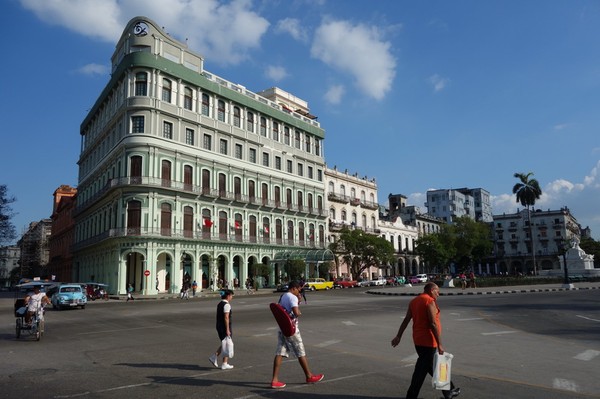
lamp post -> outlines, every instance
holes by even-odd
[[[564,275],[563,288],[571,289],[575,287],[570,282],[568,274],[568,268],[566,256],[569,247],[567,241],[563,239],[562,244],[562,251],[563,263]]]

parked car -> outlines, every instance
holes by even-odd
[[[417,274],[416,276],[419,280],[419,282],[426,282],[428,281],[428,277],[427,274]]]
[[[85,293],[80,284],[62,284],[55,287],[51,296],[51,301],[53,308],[57,309],[79,307],[84,309],[87,303],[86,293]]]
[[[328,290],[333,288],[333,282],[331,281],[326,281],[325,279],[321,278],[309,278],[306,282],[308,289],[312,291],[317,290]]]
[[[351,288],[356,287],[358,286],[358,282],[349,278],[339,278],[334,281],[334,288]]]
[[[382,277],[379,277],[381,278],[375,279],[370,281],[370,285],[373,286],[385,286],[386,284],[386,279]]]
[[[409,276],[407,282],[410,284],[417,284],[421,281],[415,276]]]
[[[288,290],[288,283],[285,283],[277,285],[276,290],[276,292],[287,292]]]
[[[370,280],[369,280],[363,279],[365,280],[358,281],[357,286],[360,287],[365,287],[370,286]]]

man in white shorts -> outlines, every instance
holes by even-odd
[[[306,377],[306,383],[315,383],[320,381],[324,378],[324,374],[312,374],[309,368],[304,346],[302,340],[298,326],[298,318],[301,314],[299,307],[299,300],[301,288],[299,282],[293,281],[288,285],[288,292],[282,295],[279,303],[281,304],[296,323],[296,330],[295,334],[289,337],[285,337],[280,330],[278,333],[278,342],[273,365],[273,374],[271,387],[275,389],[284,388],[286,384],[278,380],[278,375],[283,357],[289,357],[290,352],[297,357]]]

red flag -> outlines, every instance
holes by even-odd
[[[241,229],[241,223],[239,221],[235,221],[235,229]]]
[[[263,232],[267,234],[269,233],[269,228],[266,224],[263,228]]]
[[[211,218],[204,218],[204,226],[206,227],[210,227],[208,228],[212,227],[213,223],[210,219]]]

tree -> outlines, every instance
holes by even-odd
[[[14,226],[11,221],[11,220],[14,215],[11,205],[13,203],[16,201],[15,197],[8,196],[8,190],[6,185],[0,185],[0,244],[7,244],[13,241],[16,237],[16,231]]]
[[[580,247],[586,254],[594,255],[594,267],[596,268],[600,267],[600,241],[596,241],[590,237],[581,237],[580,243]]]
[[[534,274],[537,274],[536,266],[533,234],[533,230],[531,220],[531,207],[535,205],[536,200],[540,198],[542,191],[537,180],[532,178],[533,174],[534,173],[530,172],[526,174],[522,173],[515,173],[513,176],[521,181],[515,184],[512,191],[516,196],[516,201],[526,207],[528,214],[529,229],[531,244],[531,249],[533,261],[533,270]]]
[[[426,264],[430,266],[439,266],[440,268],[444,268],[454,256],[455,252],[454,246],[450,246],[444,245],[441,233],[434,233],[432,234],[428,234],[420,238],[416,242],[416,246],[415,251]]]
[[[394,249],[392,244],[383,238],[366,233],[359,229],[351,230],[344,228],[341,232],[338,240],[329,247],[335,253],[341,255],[344,261],[349,267],[353,277],[358,278],[364,270],[370,267],[378,267],[382,264],[388,264],[395,261]]]
[[[284,270],[288,277],[289,281],[300,280],[302,276],[305,272],[306,265],[304,260],[300,259],[289,259],[284,266]]]

